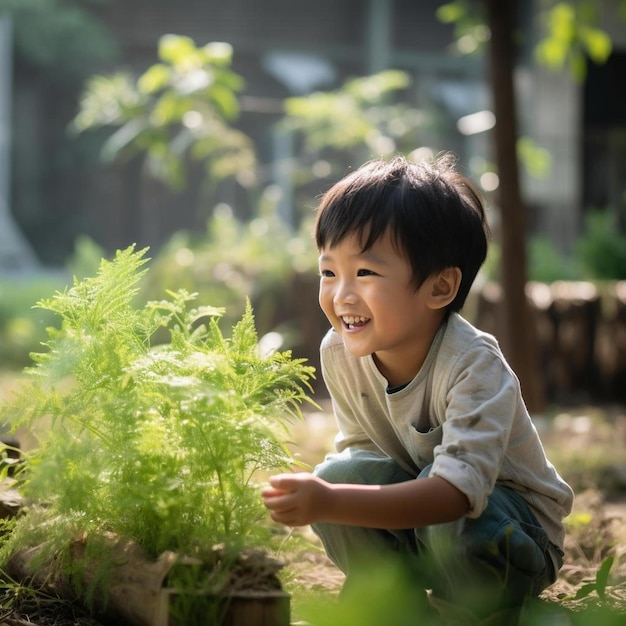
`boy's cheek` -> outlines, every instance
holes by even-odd
[[[334,314],[333,295],[331,291],[323,288],[320,288],[319,296],[318,301],[320,306],[325,314],[329,316]]]
[[[330,323],[334,328],[336,330],[339,332],[341,331],[341,321],[337,317],[334,312],[333,306],[325,306],[323,302],[320,302],[320,306],[323,312]]]

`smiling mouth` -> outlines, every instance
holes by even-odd
[[[354,330],[358,328],[363,326],[369,322],[369,318],[361,316],[341,316],[341,319],[344,325],[350,330]]]

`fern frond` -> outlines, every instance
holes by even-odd
[[[244,313],[240,321],[233,327],[231,341],[231,349],[236,354],[240,353],[245,354],[249,353],[256,348],[258,341],[258,335],[255,326],[255,321],[250,300],[246,298],[246,304]]]
[[[24,490],[29,497],[45,502],[49,549],[64,550],[68,532],[83,533],[106,530],[135,540],[151,555],[168,549],[196,556],[217,542],[236,547],[253,541],[269,529],[259,522],[266,514],[253,479],[258,470],[286,469],[292,462],[284,438],[289,418],[299,417],[302,402],[312,402],[308,394],[315,370],[287,352],[260,355],[252,307],[248,301],[245,312],[227,340],[218,326],[223,309],[196,303],[197,295],[186,291],[168,292],[165,299],[136,306],[139,280],[147,273],[145,249],[137,252],[131,247],[116,254],[112,262],[103,261],[96,277],[74,282],[71,288],[37,304],[62,316],[61,328],[48,332],[47,352],[37,353],[23,389],[0,410],[0,420],[16,424],[48,418],[51,428],[40,429],[42,444],[32,455]],[[23,515],[12,548],[32,537],[26,529],[42,522],[37,516]],[[155,332],[169,340],[152,345]]]

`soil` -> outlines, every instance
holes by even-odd
[[[579,407],[556,411],[544,418],[537,418],[536,423],[549,456],[554,455],[556,466],[576,490],[574,510],[569,518],[565,549],[565,562],[556,583],[542,594],[542,599],[576,610],[598,600],[595,592],[576,600],[576,593],[583,585],[594,582],[599,568],[607,557],[612,556],[614,561],[603,602],[626,611],[626,411],[621,407]],[[325,555],[316,537],[308,527],[294,530],[277,556],[284,564],[280,575],[288,592],[296,594],[299,589],[336,596],[342,587],[343,575]],[[0,612],[0,626],[103,626],[76,607],[46,602],[23,593],[15,610]],[[332,446],[334,425],[328,410],[307,413],[306,419],[293,425],[292,451],[303,464],[315,465]]]

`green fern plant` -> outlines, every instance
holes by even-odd
[[[201,558],[219,543],[235,551],[261,545],[270,536],[256,478],[262,472],[288,468],[293,462],[285,443],[290,419],[301,417],[302,402],[313,402],[308,394],[314,371],[303,359],[292,359],[289,351],[260,355],[251,305],[226,339],[219,327],[221,309],[194,305],[195,296],[186,292],[168,292],[167,299],[135,305],[140,281],[147,271],[146,250],[130,248],[118,252],[112,261],[102,260],[97,276],[74,281],[73,286],[37,304],[61,317],[60,328],[50,328],[46,351],[32,355],[35,365],[28,368],[25,384],[0,408],[0,418],[16,429],[24,425],[40,436],[42,442],[28,456],[21,489],[27,497],[46,506],[33,508],[18,518],[14,532],[2,548],[1,561],[16,550],[44,541],[45,553],[64,556],[70,537],[91,536],[97,553],[97,537],[109,533],[133,539],[153,557],[166,550]],[[153,346],[156,335],[162,343]]]

